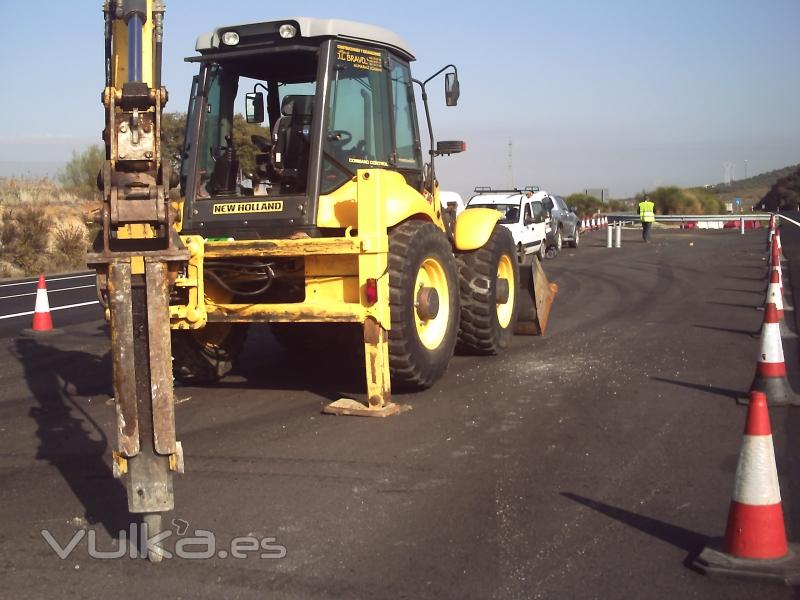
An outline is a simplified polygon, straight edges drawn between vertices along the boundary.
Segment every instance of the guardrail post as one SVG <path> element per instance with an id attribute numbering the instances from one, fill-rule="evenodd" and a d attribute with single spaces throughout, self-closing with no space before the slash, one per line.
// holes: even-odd
<path id="1" fill-rule="evenodd" d="M 617 221 L 616 225 L 614 235 L 615 233 L 615 239 L 614 248 L 621 248 L 621 241 L 622 223 Z"/>
<path id="2" fill-rule="evenodd" d="M 607 235 L 606 246 L 608 248 L 612 248 L 613 246 L 612 241 L 613 229 L 615 229 L 611 227 L 607 227 L 606 230 Z"/>
<path id="3" fill-rule="evenodd" d="M 742 217 L 740 217 L 740 234 L 743 235 L 745 234 L 745 225 L 744 218 Z"/>

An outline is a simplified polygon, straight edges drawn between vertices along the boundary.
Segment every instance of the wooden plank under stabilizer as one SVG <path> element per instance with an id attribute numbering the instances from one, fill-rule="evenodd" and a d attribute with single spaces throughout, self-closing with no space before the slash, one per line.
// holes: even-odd
<path id="1" fill-rule="evenodd" d="M 379 408 L 370 408 L 366 405 L 353 399 L 346 398 L 342 398 L 325 406 L 322 411 L 323 413 L 341 416 L 385 417 L 388 417 L 411 409 L 410 405 L 400 405 L 390 402 Z"/>

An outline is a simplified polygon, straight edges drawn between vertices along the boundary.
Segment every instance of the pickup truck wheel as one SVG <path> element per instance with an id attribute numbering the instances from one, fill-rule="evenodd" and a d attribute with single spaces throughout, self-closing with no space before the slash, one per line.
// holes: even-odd
<path id="1" fill-rule="evenodd" d="M 389 260 L 388 267 L 391 328 L 389 332 L 389 362 L 392 387 L 402 389 L 417 389 L 429 387 L 447 368 L 455 347 L 459 313 L 458 275 L 452 247 L 444 232 L 430 222 L 412 219 L 397 226 L 389 232 Z"/>
<path id="2" fill-rule="evenodd" d="M 459 255 L 462 265 L 460 276 L 461 284 L 461 316 L 458 337 L 458 349 L 462 352 L 474 354 L 497 354 L 508 346 L 512 337 L 518 314 L 517 294 L 519 286 L 519 266 L 516 260 L 514 241 L 509 231 L 501 226 L 496 226 L 486 244 L 479 249 Z"/>
<path id="3" fill-rule="evenodd" d="M 216 382 L 231 370 L 243 347 L 248 326 L 244 324 L 211 323 L 200 329 L 194 330 L 172 330 L 173 375 L 178 381 L 188 384 L 206 384 Z"/>

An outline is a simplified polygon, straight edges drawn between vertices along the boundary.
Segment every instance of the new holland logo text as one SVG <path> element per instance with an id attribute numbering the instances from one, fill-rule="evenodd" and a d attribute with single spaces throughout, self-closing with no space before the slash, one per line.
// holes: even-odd
<path id="1" fill-rule="evenodd" d="M 218 215 L 244 213 L 255 213 L 278 212 L 283 211 L 283 201 L 252 201 L 250 202 L 240 202 L 215 204 L 213 208 L 213 214 Z"/>

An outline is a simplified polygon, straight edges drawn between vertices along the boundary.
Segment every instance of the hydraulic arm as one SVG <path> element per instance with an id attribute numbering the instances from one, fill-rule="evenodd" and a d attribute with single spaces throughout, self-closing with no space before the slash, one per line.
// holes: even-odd
<path id="1" fill-rule="evenodd" d="M 151 536 L 161 528 L 161 513 L 173 508 L 172 474 L 183 470 L 182 448 L 175 434 L 169 315 L 170 289 L 189 255 L 172 225 L 177 211 L 170 203 L 169 189 L 174 182 L 169 162 L 161 158 L 161 115 L 168 94 L 161 84 L 161 52 L 165 4 L 159 0 L 106 0 L 103 7 L 105 19 L 105 87 L 101 96 L 105 111 L 104 139 L 107 158 L 97 179 L 104 199 L 96 221 L 102 226 L 87 260 L 97 271 L 99 297 L 110 324 L 118 444 L 114 456 L 114 474 L 126 479 L 130 512 L 142 514 Z M 150 548 L 150 560 L 160 560 L 160 554 Z"/>

